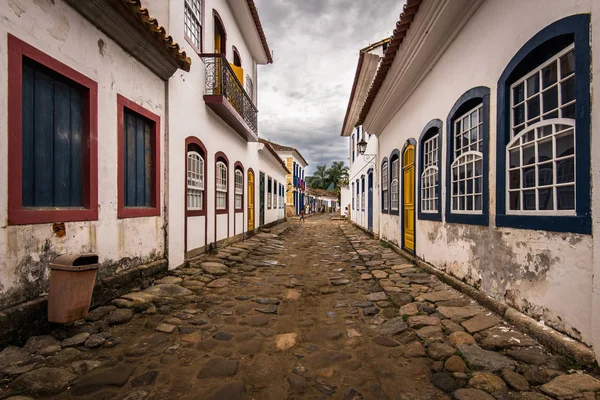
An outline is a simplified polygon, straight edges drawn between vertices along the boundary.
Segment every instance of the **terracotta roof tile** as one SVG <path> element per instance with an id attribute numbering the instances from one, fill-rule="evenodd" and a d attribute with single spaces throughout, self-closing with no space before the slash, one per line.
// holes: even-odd
<path id="1" fill-rule="evenodd" d="M 384 55 L 365 101 L 361 110 L 357 125 L 363 124 L 380 89 L 395 58 L 398 50 L 406 35 L 416 15 L 423 0 L 407 0 L 393 33 L 392 40 Z"/>
<path id="2" fill-rule="evenodd" d="M 253 18 L 254 22 L 262 43 L 262 45 L 267 57 L 268 63 L 273 63 L 272 55 L 271 54 L 261 22 L 259 17 L 257 8 L 253 0 L 247 0 L 248 5 Z"/>
<path id="3" fill-rule="evenodd" d="M 160 26 L 155 18 L 151 17 L 147 8 L 142 7 L 141 0 L 118 0 L 129 10 L 132 15 L 142 23 L 155 39 L 158 42 L 168 51 L 176 62 L 179 68 L 185 71 L 189 71 L 191 66 L 191 59 L 186 54 L 166 31 L 164 27 Z"/>
<path id="4" fill-rule="evenodd" d="M 289 174 L 291 174 L 291 173 L 288 169 L 285 163 L 279 156 L 276 152 L 272 145 L 272 143 L 263 139 L 259 139 L 259 141 L 265 145 L 265 146 L 269 151 L 279 162 L 285 171 Z"/>
<path id="5" fill-rule="evenodd" d="M 275 151 L 292 151 L 296 152 L 299 156 L 305 163 L 307 165 L 309 164 L 308 163 L 297 149 L 292 147 L 288 146 L 281 145 L 264 139 L 260 139 L 261 142 L 270 144 Z"/>

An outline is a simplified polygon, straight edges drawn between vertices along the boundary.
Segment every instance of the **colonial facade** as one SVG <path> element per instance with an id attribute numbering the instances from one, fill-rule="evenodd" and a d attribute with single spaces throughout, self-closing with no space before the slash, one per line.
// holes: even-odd
<path id="1" fill-rule="evenodd" d="M 286 178 L 286 216 L 290 216 L 299 215 L 305 204 L 306 185 L 305 180 L 305 170 L 308 165 L 308 163 L 297 149 L 264 140 L 265 143 L 269 143 L 283 161 L 290 172 Z"/>
<path id="2" fill-rule="evenodd" d="M 40 323 L 37 311 L 45 312 L 45 294 L 48 289 L 48 263 L 58 255 L 68 253 L 97 253 L 101 265 L 94 302 L 106 301 L 107 286 L 117 294 L 121 285 L 120 276 L 140 274 L 140 269 L 148 271 L 166 270 L 165 252 L 166 222 L 164 209 L 166 198 L 164 143 L 167 136 L 167 79 L 178 70 L 183 73 L 190 69 L 190 60 L 140 4 L 134 1 L 107 1 L 85 2 L 60 0 L 49 2 L 23 1 L 0 4 L 0 70 L 4 78 L 0 83 L 0 204 L 0 318 L 0 340 L 14 337 L 25 322 Z M 138 51 L 143 44 L 145 52 Z"/>
<path id="3" fill-rule="evenodd" d="M 265 223 L 265 212 L 269 210 L 260 195 L 268 192 L 268 179 L 260 164 L 260 148 L 257 118 L 257 66 L 272 62 L 271 54 L 253 0 L 191 0 L 179 1 L 143 0 L 150 10 L 155 10 L 158 18 L 165 21 L 165 26 L 198 66 L 187 73 L 176 74 L 169 82 L 169 107 L 171 114 L 168 143 L 169 171 L 168 227 L 169 267 L 181 265 L 185 259 L 222 244 L 235 237 L 242 237 Z M 284 173 L 273 177 L 278 183 L 284 181 Z"/>
<path id="4" fill-rule="evenodd" d="M 600 3 L 593 1 L 570 2 L 535 0 L 525 2 L 490 0 L 468 1 L 408 0 L 358 113 L 350 113 L 342 135 L 351 136 L 350 127 L 360 126 L 368 142 L 367 153 L 373 153 L 370 135 L 377 139 L 377 193 L 381 200 L 377 210 L 379 221 L 372 229 L 377 235 L 503 302 L 598 350 L 600 343 L 600 243 L 594 230 L 600 226 L 600 219 L 592 217 L 600 212 L 599 141 L 592 136 L 600 129 L 593 93 L 600 88 L 590 77 L 600 72 L 598 22 Z M 351 173 L 352 193 L 362 212 L 362 174 Z M 365 225 L 360 216 L 352 217 L 356 222 Z"/>
<path id="5" fill-rule="evenodd" d="M 355 126 L 358 117 L 385 51 L 390 44 L 391 38 L 386 38 L 360 50 L 354 81 L 342 129 L 341 136 L 350 138 L 348 159 L 349 169 L 349 185 L 341 190 L 342 207 L 348 207 L 350 219 L 360 226 L 373 232 L 377 232 L 379 224 L 379 214 L 377 210 L 379 203 L 378 178 L 382 172 L 387 173 L 387 169 L 383 170 L 378 167 L 378 140 L 376 136 L 367 133 L 362 126 Z M 367 143 L 364 154 L 359 154 L 358 143 Z M 387 205 L 381 204 L 382 207 Z"/>
<path id="6" fill-rule="evenodd" d="M 285 183 L 290 170 L 268 142 L 259 142 L 257 116 L 257 66 L 273 62 L 253 0 L 106 0 L 92 1 L 60 0 L 49 2 L 21 0 L 0 4 L 0 69 L 7 78 L 0 85 L 0 188 L 0 216 L 5 222 L 0 231 L 0 341 L 15 339 L 32 324 L 44 324 L 49 262 L 60 254 L 97 253 L 100 265 L 93 303 L 101 304 L 147 282 L 153 274 L 180 266 L 188 258 L 285 218 Z"/>

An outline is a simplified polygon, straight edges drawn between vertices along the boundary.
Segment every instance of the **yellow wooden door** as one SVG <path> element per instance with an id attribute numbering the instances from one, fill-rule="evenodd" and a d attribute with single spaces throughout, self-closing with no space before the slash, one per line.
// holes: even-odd
<path id="1" fill-rule="evenodd" d="M 415 235 L 415 206 L 414 202 L 415 194 L 415 173 L 414 156 L 415 150 L 414 145 L 409 145 L 405 150 L 403 156 L 403 190 L 404 194 L 403 199 L 403 228 L 404 226 L 403 244 L 404 248 L 411 251 L 414 251 Z"/>
<path id="2" fill-rule="evenodd" d="M 248 208 L 248 230 L 250 231 L 254 230 L 254 175 L 252 171 L 248 171 L 248 191 L 247 189 L 248 196 L 248 202 L 247 200 Z"/>

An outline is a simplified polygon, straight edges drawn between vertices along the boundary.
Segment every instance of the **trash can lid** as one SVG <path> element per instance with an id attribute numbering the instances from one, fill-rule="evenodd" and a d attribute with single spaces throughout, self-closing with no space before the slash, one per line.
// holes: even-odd
<path id="1" fill-rule="evenodd" d="M 93 253 L 76 253 L 72 254 L 65 254 L 57 257 L 49 264 L 49 268 L 52 269 L 70 271 L 83 271 L 87 270 L 98 269 L 98 255 Z"/>

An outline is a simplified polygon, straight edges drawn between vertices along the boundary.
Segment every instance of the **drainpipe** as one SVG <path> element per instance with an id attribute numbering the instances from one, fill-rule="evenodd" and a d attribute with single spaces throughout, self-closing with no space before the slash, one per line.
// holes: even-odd
<path id="1" fill-rule="evenodd" d="M 167 266 L 168 264 L 169 247 L 168 244 L 168 227 L 169 215 L 168 211 L 169 183 L 168 175 L 169 171 L 168 164 L 169 166 L 169 80 L 164 81 L 165 103 L 164 121 L 163 158 L 164 162 L 163 171 L 163 212 L 164 220 L 163 225 L 164 245 L 164 258 L 167 259 Z"/>

